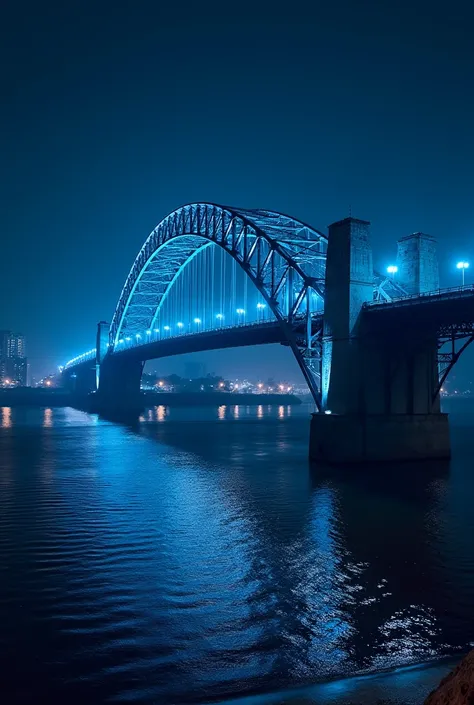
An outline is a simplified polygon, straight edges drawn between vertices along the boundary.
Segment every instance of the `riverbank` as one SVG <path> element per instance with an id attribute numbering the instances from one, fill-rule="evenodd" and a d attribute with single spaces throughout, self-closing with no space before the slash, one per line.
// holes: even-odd
<path id="1" fill-rule="evenodd" d="M 215 705 L 299 705 L 303 704 L 308 705 L 422 705 L 428 696 L 460 661 L 459 657 L 449 657 L 441 660 L 413 665 L 367 675 L 361 675 L 327 681 L 299 688 L 265 694 L 259 694 L 225 700 L 218 700 Z"/>
<path id="2" fill-rule="evenodd" d="M 293 394 L 243 394 L 227 392 L 185 392 L 181 393 L 163 392 L 142 392 L 141 399 L 143 408 L 150 406 L 207 406 L 240 405 L 253 406 L 266 405 L 299 405 L 303 401 Z M 94 403 L 96 399 L 94 395 L 80 397 L 64 390 L 59 388 L 50 389 L 26 387 L 0 390 L 0 406 L 7 407 L 27 406 L 38 407 L 65 407 L 70 406 L 82 408 L 94 408 Z"/>

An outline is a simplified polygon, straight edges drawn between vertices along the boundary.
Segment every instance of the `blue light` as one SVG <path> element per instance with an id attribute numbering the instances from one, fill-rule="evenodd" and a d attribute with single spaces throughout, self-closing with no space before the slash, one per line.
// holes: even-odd
<path id="1" fill-rule="evenodd" d="M 178 322 L 177 325 L 177 327 L 181 329 L 182 327 L 183 329 L 184 324 L 182 322 Z"/>
<path id="2" fill-rule="evenodd" d="M 131 340 L 131 336 L 130 338 L 129 336 L 124 339 L 128 342 L 132 341 Z"/>
<path id="3" fill-rule="evenodd" d="M 387 265 L 387 273 L 392 274 L 396 274 L 398 271 L 398 266 L 393 265 L 389 265 L 388 267 Z"/>
<path id="4" fill-rule="evenodd" d="M 123 338 L 119 340 L 118 343 L 118 344 L 122 344 L 124 343 L 124 339 Z"/>
<path id="5" fill-rule="evenodd" d="M 266 304 L 262 303 L 257 303 L 257 309 L 262 309 L 266 308 Z"/>
<path id="6" fill-rule="evenodd" d="M 237 314 L 242 315 L 246 314 L 245 313 L 245 310 L 241 308 L 237 308 L 239 309 L 236 309 Z"/>
<path id="7" fill-rule="evenodd" d="M 469 268 L 469 262 L 465 261 L 461 261 L 457 263 L 456 267 L 459 269 L 465 269 Z"/>
<path id="8" fill-rule="evenodd" d="M 151 330 L 147 330 L 146 333 L 147 335 L 151 335 L 152 331 Z"/>
<path id="9" fill-rule="evenodd" d="M 137 340 L 140 339 L 141 339 L 141 335 L 137 333 L 136 335 L 135 333 L 135 336 Z"/>
<path id="10" fill-rule="evenodd" d="M 165 324 L 164 329 L 165 331 L 169 331 L 170 330 L 170 326 L 166 325 Z"/>
<path id="11" fill-rule="evenodd" d="M 222 320 L 224 317 L 224 315 L 220 313 L 218 313 L 217 315 L 216 313 L 216 318 L 220 320 Z"/>
<path id="12" fill-rule="evenodd" d="M 160 329 L 159 328 L 155 328 L 154 331 L 155 333 L 159 333 Z"/>
<path id="13" fill-rule="evenodd" d="M 194 318 L 194 323 L 199 324 L 201 323 L 201 319 L 199 318 Z"/>

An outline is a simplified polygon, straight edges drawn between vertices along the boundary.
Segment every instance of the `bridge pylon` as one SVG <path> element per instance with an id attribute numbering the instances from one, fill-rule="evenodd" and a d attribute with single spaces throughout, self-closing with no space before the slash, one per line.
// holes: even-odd
<path id="1" fill-rule="evenodd" d="M 406 312 L 382 320 L 370 314 L 370 304 L 373 298 L 373 277 L 372 254 L 368 222 L 347 218 L 330 226 L 327 252 L 324 321 L 322 348 L 322 413 L 313 414 L 310 437 L 310 457 L 315 460 L 338 463 L 396 460 L 413 460 L 425 458 L 446 458 L 450 456 L 448 416 L 441 413 L 438 386 L 437 330 L 428 319 L 422 319 L 415 325 L 410 325 Z M 414 277 L 420 271 L 419 248 L 413 247 L 403 254 L 418 261 L 406 264 L 406 273 Z M 430 273 L 433 279 L 433 249 L 430 241 Z"/>

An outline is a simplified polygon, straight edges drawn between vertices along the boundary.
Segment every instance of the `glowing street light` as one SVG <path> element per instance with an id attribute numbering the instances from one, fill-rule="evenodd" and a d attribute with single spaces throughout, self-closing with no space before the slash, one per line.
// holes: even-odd
<path id="1" fill-rule="evenodd" d="M 147 336 L 150 336 L 152 332 L 151 330 L 147 330 L 146 333 Z"/>
<path id="2" fill-rule="evenodd" d="M 394 265 L 390 265 L 388 266 L 387 267 L 387 273 L 391 275 L 392 275 L 393 279 L 398 271 L 398 266 Z"/>
<path id="3" fill-rule="evenodd" d="M 200 318 L 197 317 L 193 319 L 195 324 L 196 324 L 198 328 L 198 330 L 202 322 Z"/>
<path id="4" fill-rule="evenodd" d="M 222 327 L 223 326 L 224 316 L 222 313 L 218 313 L 217 315 L 216 313 L 216 317 L 219 321 L 220 327 Z"/>
<path id="5" fill-rule="evenodd" d="M 245 322 L 245 309 L 241 308 L 238 308 L 237 307 L 236 312 L 238 316 L 238 324 L 241 324 L 242 320 Z"/>
<path id="6" fill-rule="evenodd" d="M 456 264 L 457 269 L 461 270 L 462 274 L 462 285 L 464 288 L 465 280 L 465 270 L 470 267 L 469 266 L 469 262 L 465 261 L 461 261 Z"/>
<path id="7" fill-rule="evenodd" d="M 128 336 L 125 338 L 126 342 L 130 342 L 131 341 L 131 337 L 129 336 Z"/>
<path id="8" fill-rule="evenodd" d="M 182 330 L 181 329 L 185 326 L 184 325 L 182 322 L 178 322 L 177 325 L 178 329 Z"/>
<path id="9" fill-rule="evenodd" d="M 165 331 L 169 333 L 170 331 L 171 330 L 169 325 L 166 325 L 163 327 L 164 331 Z"/>
<path id="10" fill-rule="evenodd" d="M 261 302 L 258 302 L 256 307 L 257 309 L 257 321 L 260 320 L 260 313 L 263 316 L 265 308 L 266 308 L 266 304 Z"/>

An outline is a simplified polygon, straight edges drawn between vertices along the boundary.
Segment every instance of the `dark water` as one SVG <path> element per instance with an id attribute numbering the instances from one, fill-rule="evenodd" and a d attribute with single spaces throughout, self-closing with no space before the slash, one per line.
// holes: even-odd
<path id="1" fill-rule="evenodd" d="M 148 411 L 135 427 L 114 424 L 72 409 L 0 409 L 0 657 L 2 703 L 105 703 L 112 702 L 161 703 L 202 702 L 261 694 L 260 702 L 349 702 L 335 699 L 345 681 L 300 695 L 304 686 L 326 679 L 393 668 L 467 650 L 474 639 L 474 407 L 458 404 L 452 414 L 453 459 L 450 466 L 381 467 L 340 472 L 310 469 L 307 460 L 308 408 L 269 407 Z M 354 699 L 380 695 L 377 679 L 356 680 Z M 416 683 L 413 672 L 402 671 L 397 683 Z"/>

